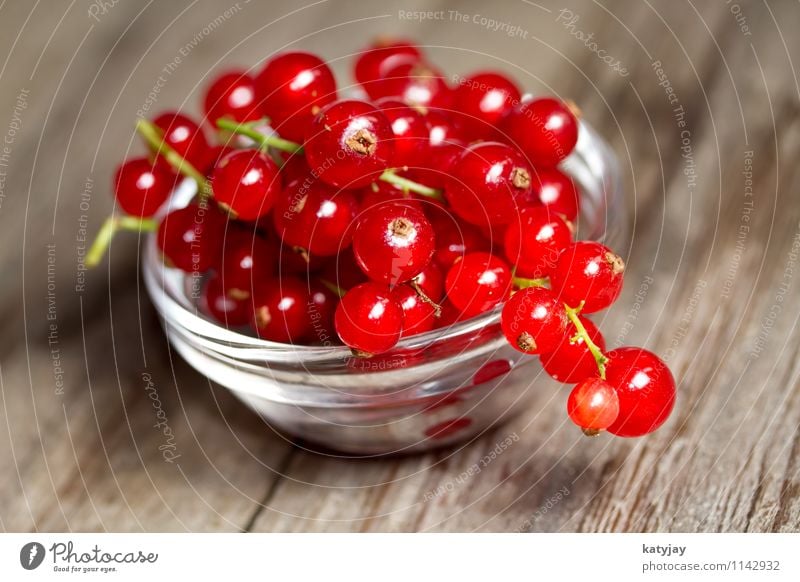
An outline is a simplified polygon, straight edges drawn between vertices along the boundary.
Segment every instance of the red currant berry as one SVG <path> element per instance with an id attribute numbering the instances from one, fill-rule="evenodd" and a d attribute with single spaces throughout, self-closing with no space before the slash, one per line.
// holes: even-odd
<path id="1" fill-rule="evenodd" d="M 326 183 L 342 188 L 356 188 L 368 185 L 392 164 L 394 153 L 394 139 L 391 124 L 384 114 L 368 103 L 357 101 L 340 101 L 326 106 L 314 119 L 307 132 L 305 150 L 308 163 L 314 173 Z"/>
<path id="2" fill-rule="evenodd" d="M 615 422 L 608 427 L 608 431 L 618 436 L 629 437 L 641 436 L 652 432 L 662 425 L 669 416 L 674 406 L 676 394 L 675 381 L 667 365 L 653 353 L 639 348 L 626 347 L 616 349 L 606 354 L 609 359 L 606 369 L 606 381 L 616 390 L 619 400 L 619 414 Z"/>
<path id="3" fill-rule="evenodd" d="M 255 95 L 255 84 L 253 78 L 244 71 L 237 70 L 224 73 L 215 78 L 206 92 L 204 103 L 206 114 L 210 123 L 215 124 L 218 118 L 226 117 L 238 122 L 246 122 L 255 121 L 264 117 L 263 113 Z"/>
<path id="4" fill-rule="evenodd" d="M 570 419 L 587 434 L 592 435 L 606 429 L 616 421 L 620 412 L 620 403 L 617 393 L 613 387 L 606 382 L 598 378 L 590 378 L 574 386 L 568 398 L 567 411 Z"/>
<path id="5" fill-rule="evenodd" d="M 532 185 L 533 194 L 540 202 L 552 212 L 563 215 L 568 221 L 575 221 L 579 215 L 580 201 L 578 191 L 572 179 L 557 169 L 537 169 L 534 173 Z"/>
<path id="6" fill-rule="evenodd" d="M 437 264 L 446 272 L 452 267 L 454 263 L 468 253 L 490 250 L 489 245 L 477 227 L 467 223 L 459 222 L 445 211 L 441 211 L 430 208 L 428 215 L 435 232 L 437 247 L 434 257 Z"/>
<path id="7" fill-rule="evenodd" d="M 552 288 L 562 302 L 572 307 L 577 307 L 583 302 L 582 313 L 592 313 L 607 308 L 617 299 L 623 286 L 624 261 L 601 243 L 586 241 L 579 241 L 569 246 L 561 253 L 550 276 Z"/>
<path id="8" fill-rule="evenodd" d="M 235 228 L 228 231 L 224 244 L 222 262 L 220 270 L 221 281 L 229 297 L 240 300 L 249 298 L 253 290 L 262 280 L 273 277 L 277 266 L 277 249 L 266 239 L 245 228 Z"/>
<path id="9" fill-rule="evenodd" d="M 421 272 L 411 280 L 411 284 L 420 290 L 432 301 L 438 302 L 444 298 L 444 274 L 438 265 L 433 260 L 422 272 Z"/>
<path id="10" fill-rule="evenodd" d="M 414 107 L 429 109 L 435 108 L 452 109 L 452 91 L 447 84 L 444 74 L 440 71 L 423 62 L 406 62 L 388 69 L 380 80 L 370 83 L 367 87 L 368 92 L 378 97 L 395 97 Z"/>
<path id="11" fill-rule="evenodd" d="M 372 280 L 393 286 L 409 280 L 423 271 L 431 261 L 435 248 L 435 240 L 432 226 L 422 211 L 402 203 L 385 203 L 369 209 L 360 220 L 353 239 L 353 251 L 357 262 L 366 275 Z"/>
<path id="12" fill-rule="evenodd" d="M 499 127 L 508 141 L 521 149 L 532 165 L 539 167 L 554 167 L 571 153 L 577 143 L 578 129 L 578 121 L 570 110 L 562 101 L 551 98 L 539 98 L 531 101 L 523 102 L 507 113 L 501 121 Z"/>
<path id="13" fill-rule="evenodd" d="M 281 188 L 277 164 L 264 154 L 256 150 L 239 150 L 228 154 L 217 164 L 212 175 L 212 186 L 215 200 L 242 220 L 253 221 L 266 214 L 270 211 L 279 195 Z"/>
<path id="14" fill-rule="evenodd" d="M 324 285 L 313 280 L 310 285 L 308 306 L 309 330 L 307 336 L 312 343 L 328 346 L 336 340 L 333 322 L 335 311 L 340 298 Z"/>
<path id="15" fill-rule="evenodd" d="M 599 375 L 598 368 L 594 357 L 586 346 L 583 337 L 577 337 L 577 330 L 571 322 L 567 326 L 566 334 L 553 351 L 540 354 L 540 360 L 545 371 L 553 378 L 563 383 L 577 383 L 584 379 Z M 592 341 L 603 353 L 606 348 L 604 337 L 595 324 L 587 318 L 579 316 L 582 323 Z"/>
<path id="16" fill-rule="evenodd" d="M 203 289 L 202 300 L 202 309 L 216 321 L 228 327 L 236 328 L 247 325 L 250 320 L 252 310 L 250 300 L 238 300 L 231 297 L 226 293 L 220 276 L 214 274 L 206 283 Z"/>
<path id="17" fill-rule="evenodd" d="M 366 91 L 373 99 L 378 96 L 370 94 L 370 90 L 373 86 L 372 82 L 383 78 L 388 71 L 400 64 L 417 62 L 422 59 L 420 52 L 412 43 L 401 40 L 389 40 L 383 41 L 379 40 L 363 51 L 356 60 L 354 74 L 358 83 L 364 86 Z"/>
<path id="18" fill-rule="evenodd" d="M 401 336 L 403 325 L 403 308 L 392 296 L 387 286 L 371 282 L 367 282 L 357 286 L 347 292 L 338 305 L 335 315 L 335 326 L 337 333 L 344 344 L 350 347 L 357 355 L 366 356 L 386 352 L 396 345 Z"/>
<path id="19" fill-rule="evenodd" d="M 419 167 L 413 169 L 412 173 L 415 180 L 428 186 L 433 188 L 442 189 L 446 187 L 450 169 L 456 160 L 467 147 L 465 143 L 447 142 L 438 146 L 429 148 L 427 159 L 422 162 Z"/>
<path id="20" fill-rule="evenodd" d="M 320 271 L 325 265 L 325 258 L 317 255 L 309 255 L 302 249 L 281 245 L 280 249 L 279 268 L 278 275 L 306 275 Z"/>
<path id="21" fill-rule="evenodd" d="M 327 64 L 316 56 L 308 53 L 297 52 L 279 54 L 267 62 L 264 68 L 255 80 L 256 89 L 264 112 L 280 135 L 289 140 L 301 142 L 313 118 L 323 106 L 336 100 L 336 84 L 333 74 Z"/>
<path id="22" fill-rule="evenodd" d="M 408 106 L 400 101 L 389 98 L 379 100 L 376 104 L 390 122 L 392 131 L 394 135 L 394 155 L 393 164 L 398 167 L 408 166 L 413 167 L 422 164 L 427 156 L 427 152 L 429 147 L 428 128 L 425 117 L 419 111 Z"/>
<path id="23" fill-rule="evenodd" d="M 424 333 L 433 329 L 436 321 L 434 306 L 427 302 L 410 285 L 404 284 L 396 287 L 391 291 L 391 295 L 401 306 L 403 310 L 404 320 L 403 329 L 401 337 L 409 337 L 417 334 Z"/>
<path id="24" fill-rule="evenodd" d="M 540 278 L 549 277 L 554 268 L 561 253 L 572 241 L 571 225 L 558 215 L 541 206 L 523 208 L 517 218 L 512 221 L 507 228 L 504 239 L 504 250 L 506 258 L 516 267 L 516 276 L 530 278 Z"/>
<path id="25" fill-rule="evenodd" d="M 352 252 L 352 248 L 347 248 L 342 252 L 335 256 L 327 259 L 325 265 L 320 274 L 320 278 L 325 281 L 331 283 L 340 289 L 346 291 L 368 280 L 358 265 Z"/>
<path id="26" fill-rule="evenodd" d="M 425 118 L 427 126 L 430 145 L 434 148 L 451 144 L 464 144 L 468 141 L 468 135 L 461 124 L 462 117 L 456 118 L 454 113 L 438 110 L 432 110 L 425 113 Z"/>
<path id="27" fill-rule="evenodd" d="M 502 259 L 488 253 L 477 252 L 466 255 L 452 266 L 446 276 L 445 285 L 447 297 L 460 312 L 466 317 L 472 317 L 488 310 L 506 299 L 510 290 L 512 278 L 510 268 Z"/>
<path id="28" fill-rule="evenodd" d="M 421 201 L 410 193 L 394 185 L 384 181 L 375 181 L 361 191 L 360 206 L 362 213 L 365 213 L 374 207 L 390 202 L 400 202 L 423 211 L 423 205 Z"/>
<path id="29" fill-rule="evenodd" d="M 217 210 L 206 205 L 193 203 L 183 208 L 177 209 L 166 215 L 160 222 L 157 235 L 157 243 L 167 264 L 188 273 L 198 275 L 219 264 L 225 225 L 224 218 Z"/>
<path id="30" fill-rule="evenodd" d="M 260 338 L 281 343 L 295 343 L 302 339 L 309 330 L 310 322 L 308 313 L 309 295 L 307 285 L 298 279 L 290 277 L 284 277 L 280 279 L 263 281 L 256 287 L 253 297 L 253 309 L 251 325 Z"/>
<path id="31" fill-rule="evenodd" d="M 354 222 L 358 213 L 358 203 L 354 193 L 344 190 L 338 192 L 318 182 L 308 179 L 290 184 L 278 198 L 272 214 L 275 229 L 285 244 L 305 250 L 310 254 L 322 257 L 335 255 L 348 246 L 352 239 Z"/>
<path id="32" fill-rule="evenodd" d="M 540 287 L 529 287 L 513 294 L 503 307 L 501 322 L 503 332 L 510 344 L 521 352 L 531 354 L 553 351 L 565 338 L 567 326 L 567 317 L 563 307 L 554 294 L 550 290 Z"/>
<path id="33" fill-rule="evenodd" d="M 496 138 L 495 127 L 503 116 L 520 103 L 521 91 L 514 82 L 502 74 L 490 72 L 482 72 L 461 79 L 454 92 L 454 108 L 461 113 L 464 126 L 472 139 Z"/>
<path id="34" fill-rule="evenodd" d="M 163 133 L 163 142 L 174 150 L 190 164 L 201 172 L 207 167 L 211 157 L 210 146 L 200 126 L 187 116 L 173 112 L 168 112 L 160 115 L 153 120 L 153 124 L 157 126 Z"/>
<path id="35" fill-rule="evenodd" d="M 304 155 L 297 153 L 288 156 L 280 167 L 280 174 L 283 186 L 287 187 L 292 183 L 296 181 L 303 181 L 307 179 L 311 173 Z"/>
<path id="36" fill-rule="evenodd" d="M 462 152 L 449 169 L 451 176 L 445 189 L 445 196 L 456 214 L 468 222 L 478 225 L 500 225 L 509 223 L 521 208 L 529 204 L 532 170 L 523 157 L 510 146 L 495 142 L 480 142 L 472 145 Z"/>
<path id="37" fill-rule="evenodd" d="M 167 200 L 173 188 L 176 178 L 174 174 L 159 164 L 154 164 L 146 158 L 138 158 L 127 161 L 118 168 L 115 179 L 115 196 L 118 204 L 125 213 L 133 216 L 146 217 L 152 216 Z"/>

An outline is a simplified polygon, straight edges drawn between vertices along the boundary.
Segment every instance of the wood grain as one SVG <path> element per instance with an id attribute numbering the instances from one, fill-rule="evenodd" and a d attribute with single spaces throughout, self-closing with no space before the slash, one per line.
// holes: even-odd
<path id="1" fill-rule="evenodd" d="M 0 133 L 11 136 L 0 195 L 0 298 L 0 392 L 0 459 L 7 473 L 0 483 L 0 527 L 6 531 L 797 531 L 800 524 L 800 336 L 799 332 L 800 168 L 799 36 L 790 28 L 800 15 L 797 2 L 740 2 L 739 21 L 727 3 L 573 1 L 571 27 L 561 4 L 524 2 L 321 2 L 303 7 L 289 1 L 240 3 L 210 2 L 120 2 L 93 20 L 88 1 L 65 5 L 7 1 L 0 9 L 0 112 Z M 609 344 L 641 344 L 667 358 L 680 384 L 676 413 L 665 427 L 645 440 L 584 439 L 564 419 L 565 390 L 552 383 L 520 418 L 463 447 L 418 456 L 366 461 L 315 455 L 286 441 L 218 386 L 198 375 L 169 349 L 137 274 L 136 237 L 116 241 L 109 260 L 76 290 L 81 221 L 93 232 L 113 206 L 108 191 L 113 166 L 130 151 L 140 152 L 132 123 L 165 66 L 180 60 L 157 93 L 155 108 L 197 109 L 198 97 L 211 69 L 235 62 L 253 68 L 269 55 L 290 45 L 327 55 L 345 80 L 349 55 L 380 33 L 411 36 L 428 46 L 435 63 L 456 74 L 493 66 L 507 71 L 532 91 L 571 96 L 616 149 L 623 169 L 632 235 L 623 253 L 630 268 L 623 297 L 600 322 Z M 403 13 L 444 10 L 444 21 L 414 22 Z M 625 65 L 624 77 L 600 60 L 590 42 Z M 510 434 L 516 442 L 488 464 L 483 457 Z M 509 25 L 494 32 L 481 24 L 481 16 Z M 156 426 L 160 414 L 167 419 L 173 439 Z M 449 9 L 467 15 L 468 23 L 450 17 Z M 165 461 L 166 448 L 179 455 L 179 462 Z M 674 107 L 683 106 L 682 128 Z"/>

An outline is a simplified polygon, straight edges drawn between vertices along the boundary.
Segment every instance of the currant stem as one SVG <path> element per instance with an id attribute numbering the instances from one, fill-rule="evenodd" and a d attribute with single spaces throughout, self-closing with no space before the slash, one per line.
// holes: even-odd
<path id="1" fill-rule="evenodd" d="M 160 129 L 152 123 L 144 119 L 138 119 L 136 129 L 148 145 L 157 155 L 161 155 L 169 164 L 173 168 L 183 175 L 196 181 L 198 185 L 198 191 L 205 195 L 211 195 L 211 188 L 206 177 L 193 166 L 164 141 L 162 133 Z"/>
<path id="2" fill-rule="evenodd" d="M 434 311 L 434 315 L 437 319 L 441 317 L 442 311 L 442 306 L 435 302 L 424 292 L 420 286 L 416 281 L 412 279 L 409 284 L 423 303 L 430 305 Z"/>
<path id="3" fill-rule="evenodd" d="M 572 308 L 565 304 L 563 304 L 567 315 L 571 322 L 575 327 L 577 331 L 576 337 L 582 338 L 586 346 L 596 361 L 597 366 L 601 379 L 605 380 L 606 376 L 606 365 L 609 360 L 596 344 L 592 340 L 578 315 L 583 306 L 583 302 L 576 308 Z"/>
<path id="4" fill-rule="evenodd" d="M 347 292 L 337 285 L 325 279 L 320 279 L 320 283 L 332 292 L 336 294 L 340 298 L 344 297 Z"/>
<path id="5" fill-rule="evenodd" d="M 134 231 L 139 232 L 143 231 L 154 232 L 158 226 L 155 220 L 151 218 L 139 218 L 128 216 L 117 217 L 115 216 L 109 216 L 104 222 L 99 231 L 86 256 L 85 264 L 88 268 L 92 268 L 98 265 L 102 259 L 114 236 L 120 230 Z"/>
<path id="6" fill-rule="evenodd" d="M 548 282 L 548 278 L 538 278 L 532 279 L 513 276 L 512 281 L 512 285 L 520 289 L 523 289 L 531 287 L 546 287 Z"/>
<path id="7" fill-rule="evenodd" d="M 274 148 L 291 153 L 303 153 L 303 145 L 272 135 L 265 135 L 255 129 L 252 124 L 242 124 L 226 118 L 219 118 L 217 122 L 217 126 L 232 133 L 245 136 L 257 143 L 260 149 Z M 397 186 L 406 191 L 414 192 L 421 195 L 438 200 L 443 200 L 441 191 L 424 185 L 400 176 L 395 173 L 397 169 L 388 169 L 380 175 L 379 179 Z"/>

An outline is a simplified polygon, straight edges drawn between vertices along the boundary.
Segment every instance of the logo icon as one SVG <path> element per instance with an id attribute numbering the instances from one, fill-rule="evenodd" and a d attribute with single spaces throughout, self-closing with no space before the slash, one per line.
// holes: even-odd
<path id="1" fill-rule="evenodd" d="M 23 568 L 27 570 L 33 570 L 40 566 L 45 557 L 45 549 L 43 545 L 37 542 L 29 542 L 23 546 L 20 552 L 20 562 Z"/>

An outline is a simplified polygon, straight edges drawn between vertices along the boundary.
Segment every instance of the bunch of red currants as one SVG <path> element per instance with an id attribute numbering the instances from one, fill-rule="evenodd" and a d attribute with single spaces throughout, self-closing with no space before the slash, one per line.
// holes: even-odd
<path id="1" fill-rule="evenodd" d="M 318 344 L 342 341 L 360 358 L 390 351 L 401 338 L 443 328 L 502 305 L 501 328 L 511 345 L 522 352 L 539 356 L 545 370 L 556 380 L 575 385 L 568 399 L 568 416 L 589 435 L 605 430 L 619 436 L 638 436 L 654 431 L 668 418 L 675 400 L 675 380 L 659 357 L 643 349 L 626 347 L 606 352 L 602 334 L 587 316 L 609 307 L 620 295 L 625 267 L 622 258 L 600 243 L 574 240 L 580 198 L 574 182 L 557 167 L 575 148 L 579 131 L 576 107 L 553 98 L 525 99 L 512 79 L 493 71 L 448 81 L 411 42 L 375 43 L 359 55 L 354 68 L 360 99 L 338 99 L 336 82 L 328 64 L 312 54 L 297 52 L 275 55 L 255 77 L 244 71 L 229 71 L 214 79 L 205 96 L 206 122 L 214 126 L 219 139 L 210 142 L 202 125 L 179 113 L 165 113 L 136 126 L 151 150 L 148 156 L 127 161 L 116 172 L 115 200 L 127 216 L 110 218 L 88 257 L 95 264 L 116 229 L 154 230 L 166 264 L 203 280 L 201 308 L 217 323 L 234 328 L 249 326 L 259 337 L 276 342 Z M 196 199 L 184 208 L 164 210 L 180 175 L 197 183 Z"/>

